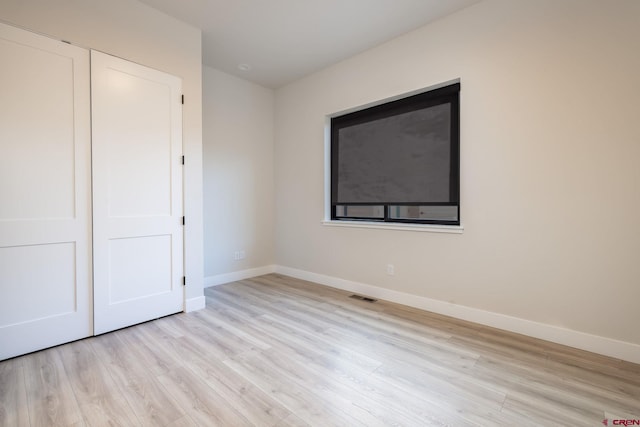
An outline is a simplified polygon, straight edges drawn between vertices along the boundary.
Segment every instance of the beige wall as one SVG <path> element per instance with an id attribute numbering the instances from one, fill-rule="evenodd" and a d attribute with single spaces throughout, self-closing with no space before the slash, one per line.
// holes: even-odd
<path id="1" fill-rule="evenodd" d="M 219 283 L 218 277 L 230 273 L 268 266 L 274 262 L 274 177 L 273 173 L 274 133 L 274 95 L 273 91 L 208 67 L 204 67 L 203 129 L 204 173 L 204 219 L 205 285 Z M 241 260 L 234 260 L 235 251 L 245 251 L 246 257 Z"/>
<path id="2" fill-rule="evenodd" d="M 640 107 L 640 2 L 633 0 L 539 0 L 533 1 L 487 0 L 276 91 L 276 261 L 278 265 L 405 293 L 625 342 L 640 344 L 640 223 Z M 322 225 L 324 196 L 323 133 L 325 115 L 456 78 L 461 78 L 461 212 L 464 234 L 454 234 L 328 227 Z M 395 264 L 395 276 L 386 275 L 386 263 Z"/>
<path id="3" fill-rule="evenodd" d="M 201 36 L 200 31 L 134 0 L 85 0 L 81 1 L 67 0 L 1 0 L 0 5 L 0 20 L 36 32 L 67 41 L 79 46 L 98 50 L 182 77 L 186 102 L 183 111 L 183 142 L 187 165 L 185 167 L 185 213 L 188 223 L 185 229 L 185 271 L 187 279 L 186 300 L 199 299 L 203 293 L 202 184 L 202 87 Z"/>

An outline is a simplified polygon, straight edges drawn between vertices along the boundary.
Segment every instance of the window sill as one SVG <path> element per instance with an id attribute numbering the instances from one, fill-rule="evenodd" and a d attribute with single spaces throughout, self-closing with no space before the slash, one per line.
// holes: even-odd
<path id="1" fill-rule="evenodd" d="M 415 224 L 370 222 L 366 221 L 341 221 L 323 220 L 322 224 L 326 226 L 342 227 L 361 228 L 396 230 L 408 231 L 429 232 L 441 233 L 462 234 L 464 230 L 463 226 L 438 225 L 424 224 Z"/>

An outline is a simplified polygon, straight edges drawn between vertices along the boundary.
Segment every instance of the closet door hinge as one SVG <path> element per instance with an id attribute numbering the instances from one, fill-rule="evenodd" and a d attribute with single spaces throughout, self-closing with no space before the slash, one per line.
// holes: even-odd
<path id="1" fill-rule="evenodd" d="M 183 281 L 182 279 L 183 285 L 184 286 L 186 286 L 186 276 L 183 276 Z"/>
<path id="2" fill-rule="evenodd" d="M 186 220 L 185 222 L 185 216 L 183 216 L 182 219 L 182 225 L 185 225 Z"/>
<path id="3" fill-rule="evenodd" d="M 182 93 L 181 98 L 181 102 L 184 106 L 184 96 Z"/>
<path id="4" fill-rule="evenodd" d="M 184 154 L 181 158 L 181 162 L 183 166 L 185 163 L 185 157 Z"/>

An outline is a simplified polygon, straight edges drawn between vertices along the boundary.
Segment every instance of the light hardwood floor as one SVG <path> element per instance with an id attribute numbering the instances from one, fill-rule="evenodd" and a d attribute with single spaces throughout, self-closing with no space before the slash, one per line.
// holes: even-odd
<path id="1" fill-rule="evenodd" d="M 270 275 L 206 289 L 207 309 L 196 312 L 174 315 L 115 332 L 0 362 L 0 426 L 140 426 L 334 426 L 432 426 L 601 426 L 603 419 L 640 419 L 640 366 L 382 301 L 371 303 L 349 298 L 349 293 L 278 275 Z"/>

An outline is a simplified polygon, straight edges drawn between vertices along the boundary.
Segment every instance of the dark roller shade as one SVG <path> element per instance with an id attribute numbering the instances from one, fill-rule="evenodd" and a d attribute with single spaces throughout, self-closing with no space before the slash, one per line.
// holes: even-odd
<path id="1" fill-rule="evenodd" d="M 450 147 L 451 103 L 437 105 L 339 129 L 337 203 L 393 203 L 448 202 L 450 198 Z"/>
<path id="2" fill-rule="evenodd" d="M 425 223 L 447 225 L 460 225 L 460 172 L 459 167 L 460 145 L 459 83 L 454 83 L 345 114 L 331 118 L 331 218 L 338 220 L 352 220 Z"/>

